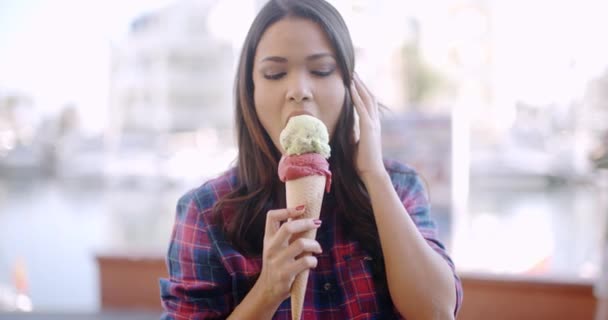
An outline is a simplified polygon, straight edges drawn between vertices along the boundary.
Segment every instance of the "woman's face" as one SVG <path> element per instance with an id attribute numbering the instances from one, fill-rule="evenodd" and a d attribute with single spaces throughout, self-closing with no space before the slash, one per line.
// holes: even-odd
<path id="1" fill-rule="evenodd" d="M 344 103 L 345 89 L 334 50 L 322 28 L 311 20 L 289 17 L 278 21 L 269 27 L 262 36 L 258 45 L 254 59 L 253 73 L 255 109 L 262 124 L 277 148 L 283 153 L 283 149 L 279 142 L 279 136 L 290 117 L 301 114 L 309 114 L 323 121 L 327 128 L 331 139 Z"/>

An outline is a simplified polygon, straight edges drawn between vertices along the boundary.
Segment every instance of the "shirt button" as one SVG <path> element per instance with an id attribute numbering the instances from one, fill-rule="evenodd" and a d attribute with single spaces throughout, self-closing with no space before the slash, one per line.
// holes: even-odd
<path id="1" fill-rule="evenodd" d="M 332 289 L 332 284 L 330 283 L 325 283 L 323 287 L 325 291 L 328 291 Z"/>

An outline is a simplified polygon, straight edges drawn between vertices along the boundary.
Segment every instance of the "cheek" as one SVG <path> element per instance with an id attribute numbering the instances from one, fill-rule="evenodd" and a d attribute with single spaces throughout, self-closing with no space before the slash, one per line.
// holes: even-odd
<path id="1" fill-rule="evenodd" d="M 256 110 L 272 111 L 276 112 L 276 109 L 281 107 L 282 97 L 278 92 L 277 88 L 266 85 L 262 83 L 261 85 L 256 84 L 254 91 L 254 102 L 256 106 Z"/>
<path id="2" fill-rule="evenodd" d="M 256 113 L 263 127 L 272 140 L 276 147 L 280 149 L 278 142 L 278 138 L 281 130 L 280 125 L 280 113 L 276 108 L 280 108 L 280 104 L 278 104 L 273 94 L 268 93 L 274 92 L 262 86 L 255 86 L 254 93 L 254 104 Z"/>
<path id="3" fill-rule="evenodd" d="M 341 81 L 331 81 L 333 82 L 321 84 L 318 88 L 317 97 L 319 105 L 326 110 L 329 108 L 334 109 L 340 109 L 344 101 L 345 87 Z"/>

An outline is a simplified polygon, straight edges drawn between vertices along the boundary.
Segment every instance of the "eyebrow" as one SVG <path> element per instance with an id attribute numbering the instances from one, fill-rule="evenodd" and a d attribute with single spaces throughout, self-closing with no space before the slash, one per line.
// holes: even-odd
<path id="1" fill-rule="evenodd" d="M 335 59 L 333 55 L 329 53 L 316 53 L 318 54 L 314 54 L 307 57 L 306 60 L 309 61 L 320 59 L 326 57 L 330 57 Z M 278 62 L 281 63 L 285 63 L 288 61 L 287 58 L 276 56 L 269 56 L 261 60 L 261 62 L 268 61 Z"/>

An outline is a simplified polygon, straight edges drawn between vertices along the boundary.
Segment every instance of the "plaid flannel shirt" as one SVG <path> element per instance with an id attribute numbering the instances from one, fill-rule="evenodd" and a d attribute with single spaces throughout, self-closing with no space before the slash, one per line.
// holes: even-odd
<path id="1" fill-rule="evenodd" d="M 225 319 L 245 297 L 251 286 L 251 278 L 260 272 L 262 264 L 261 257 L 248 258 L 236 251 L 226 239 L 221 227 L 211 222 L 212 207 L 218 199 L 232 190 L 236 184 L 236 170 L 232 169 L 218 178 L 209 181 L 200 187 L 187 193 L 178 201 L 176 219 L 167 257 L 169 279 L 160 279 L 162 305 L 165 311 L 161 319 Z M 317 240 L 325 251 L 318 256 L 318 266 L 310 272 L 303 311 L 302 319 L 404 319 L 395 309 L 387 289 L 378 291 L 372 279 L 371 266 L 371 257 L 364 252 L 356 241 L 345 238 L 345 232 L 336 219 L 339 213 L 330 193 L 325 196 L 321 212 L 322 225 L 317 232 Z M 454 270 L 454 265 L 437 236 L 436 227 L 430 216 L 430 206 L 425 189 L 419 176 L 410 168 L 400 163 L 387 161 L 386 166 L 394 186 L 408 213 L 429 246 L 442 256 L 452 269 L 456 285 L 457 306 L 453 312 L 457 313 L 462 302 L 462 285 Z M 289 298 L 278 307 L 273 319 L 291 319 Z"/>

